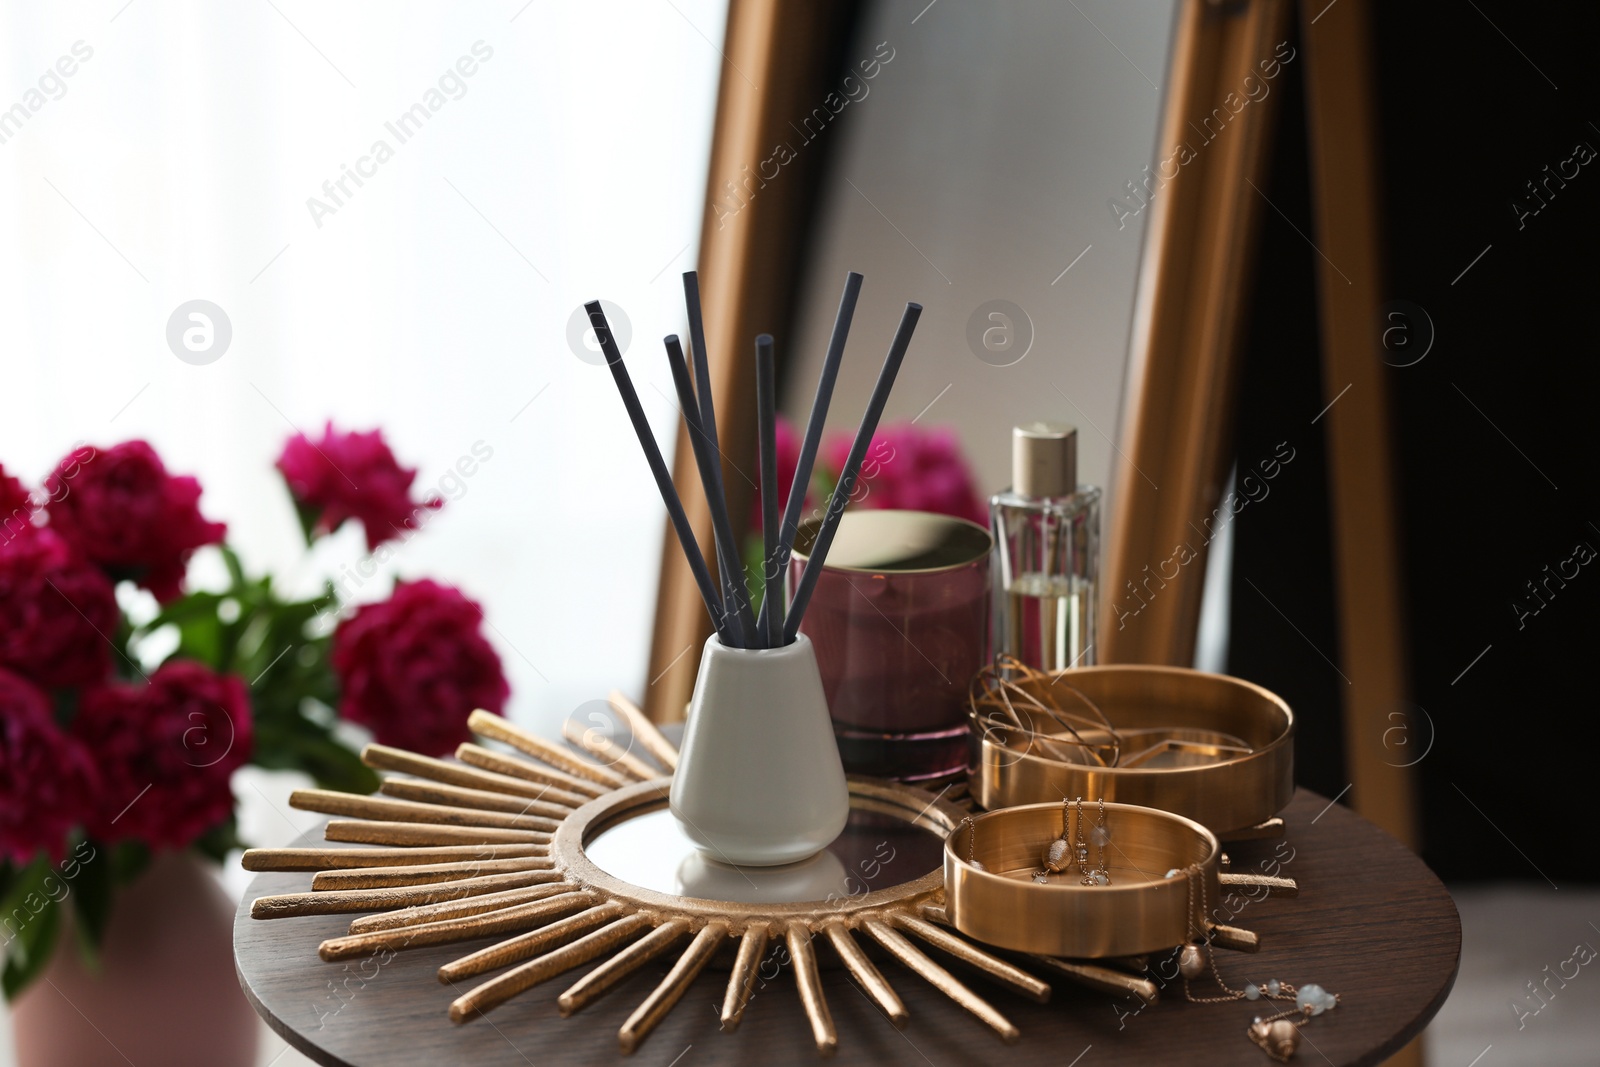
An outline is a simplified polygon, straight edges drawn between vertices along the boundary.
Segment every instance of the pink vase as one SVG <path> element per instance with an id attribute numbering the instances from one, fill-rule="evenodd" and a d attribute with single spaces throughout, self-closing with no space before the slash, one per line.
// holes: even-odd
<path id="1" fill-rule="evenodd" d="M 119 890 L 106 934 L 98 974 L 85 969 L 71 922 L 64 923 L 54 958 L 41 977 L 16 1000 L 13 1017 L 18 1067 L 125 1067 L 128 1063 L 169 1067 L 252 1067 L 257 1055 L 258 1021 L 239 988 L 231 955 L 233 906 L 202 860 L 187 852 L 160 854 L 134 883 Z"/>

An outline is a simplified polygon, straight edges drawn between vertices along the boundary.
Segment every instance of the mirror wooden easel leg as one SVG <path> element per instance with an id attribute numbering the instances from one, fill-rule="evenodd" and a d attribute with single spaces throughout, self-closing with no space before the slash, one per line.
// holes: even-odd
<path id="1" fill-rule="evenodd" d="M 824 97 L 836 65 L 836 53 L 857 10 L 857 0 L 730 0 L 707 186 L 707 204 L 697 262 L 701 278 L 710 372 L 729 509 L 740 537 L 755 487 L 756 455 L 753 342 L 759 332 L 775 335 L 780 368 L 788 353 L 791 294 L 796 286 L 822 158 L 818 151 L 799 157 L 774 178 L 761 172 L 776 145 L 792 137 L 787 125 Z M 693 688 L 701 647 L 713 629 L 689 568 L 669 529 L 663 528 L 663 552 L 644 705 L 645 713 L 656 722 L 681 721 Z M 674 479 L 700 545 L 712 545 L 711 522 L 686 430 L 680 427 L 673 462 Z M 714 572 L 716 553 L 706 552 Z"/>

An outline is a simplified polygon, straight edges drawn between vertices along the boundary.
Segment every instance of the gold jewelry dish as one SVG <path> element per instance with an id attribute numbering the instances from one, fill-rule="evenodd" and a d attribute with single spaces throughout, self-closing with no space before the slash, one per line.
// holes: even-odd
<path id="1" fill-rule="evenodd" d="M 679 953 L 668 974 L 640 1002 L 618 1031 L 621 1051 L 632 1053 L 722 949 L 734 956 L 720 1015 L 725 1032 L 739 1026 L 774 941 L 785 948 L 816 1046 L 826 1055 L 838 1044 L 818 967 L 820 940 L 896 1027 L 907 1024 L 908 1010 L 862 947 L 863 938 L 1010 1042 L 1021 1035 L 1003 1014 L 923 950 L 928 946 L 967 965 L 981 978 L 1036 1001 L 1048 1000 L 1050 984 L 949 931 L 943 906 L 942 840 L 965 819 L 965 811 L 920 790 L 864 778 L 850 781 L 853 842 L 784 868 L 746 870 L 706 861 L 690 848 L 661 871 L 638 856 L 678 830 L 665 809 L 677 752 L 634 707 L 614 693 L 611 702 L 652 764 L 595 731 L 568 736 L 593 759 L 525 732 L 497 716 L 475 711 L 468 725 L 477 736 L 509 746 L 510 752 L 464 743 L 453 763 L 374 744 L 362 754 L 366 764 L 389 773 L 376 797 L 303 789 L 290 798 L 296 808 L 338 816 L 324 829 L 328 841 L 359 843 L 359 847 L 253 850 L 243 857 L 247 870 L 316 872 L 308 892 L 256 899 L 251 914 L 260 920 L 358 912 L 346 935 L 323 941 L 318 953 L 326 962 L 478 940 L 493 942 L 440 968 L 441 1007 L 455 1023 L 468 1023 L 530 987 L 601 959 L 558 998 L 563 1015 L 579 1011 L 670 948 Z M 1109 967 L 1029 956 L 1022 962 L 1104 992 L 1156 1001 L 1155 983 Z M 912 876 L 876 889 L 894 870 Z"/>
<path id="2" fill-rule="evenodd" d="M 1001 948 L 1082 959 L 1140 956 L 1186 944 L 1197 931 L 1208 929 L 1202 901 L 1220 899 L 1220 848 L 1216 837 L 1197 822 L 1159 810 L 1125 804 L 1104 804 L 1105 824 L 1099 835 L 1088 829 L 1097 809 L 1058 803 L 1014 807 L 974 816 L 947 839 L 944 855 L 945 911 L 954 928 L 974 939 Z M 1082 839 L 1087 832 L 1105 856 L 1091 861 L 1083 848 L 1060 865 L 1048 862 L 1060 852 L 1054 843 Z M 1244 931 L 1210 928 L 1221 945 L 1230 933 L 1254 937 Z M 1107 870 L 1110 884 L 1083 880 L 1095 870 Z M 1037 878 L 1043 855 L 1050 872 L 1043 880 Z M 1203 892 L 1196 894 L 1192 879 L 1198 877 Z"/>
<path id="3" fill-rule="evenodd" d="M 977 674 L 968 695 L 973 734 L 969 785 L 976 803 L 991 810 L 1079 796 L 1159 809 L 1192 819 L 1226 839 L 1282 834 L 1276 815 L 1292 798 L 1294 716 L 1286 702 L 1264 688 L 1239 679 L 1183 668 L 1143 665 L 1109 665 L 1040 672 L 1007 658 Z"/>

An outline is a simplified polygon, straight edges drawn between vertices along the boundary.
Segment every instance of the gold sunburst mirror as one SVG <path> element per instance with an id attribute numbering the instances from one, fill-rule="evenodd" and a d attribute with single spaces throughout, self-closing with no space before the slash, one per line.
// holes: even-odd
<path id="1" fill-rule="evenodd" d="M 509 752 L 469 742 L 449 762 L 375 744 L 362 753 L 366 763 L 387 774 L 376 796 L 313 790 L 295 792 L 292 806 L 333 816 L 323 831 L 328 841 L 356 847 L 251 850 L 243 859 L 250 871 L 315 871 L 309 892 L 258 898 L 250 911 L 257 920 L 333 914 L 354 914 L 348 933 L 320 944 L 323 961 L 493 938 L 493 942 L 439 968 L 442 1007 L 453 1022 L 465 1025 L 529 988 L 601 959 L 558 998 L 562 1015 L 579 1012 L 649 961 L 676 951 L 676 962 L 623 1023 L 618 1035 L 622 1052 L 633 1052 L 724 947 L 733 957 L 721 1010 L 722 1029 L 737 1029 L 769 952 L 786 953 L 817 1049 L 827 1055 L 838 1045 L 814 948 L 819 938 L 895 1026 L 907 1025 L 908 1010 L 864 948 L 868 944 L 934 987 L 1010 1043 L 1020 1034 L 1004 1014 L 924 951 L 931 947 L 1012 993 L 1044 1002 L 1052 987 L 1028 969 L 1154 1003 L 1156 984 L 1116 966 L 1013 954 L 1007 960 L 975 945 L 949 927 L 944 911 L 943 842 L 968 816 L 949 796 L 870 779 L 851 780 L 851 824 L 828 851 L 784 868 L 744 869 L 701 857 L 666 810 L 676 750 L 632 704 L 614 693 L 610 703 L 633 734 L 628 750 L 598 732 L 566 731 L 577 751 L 541 739 L 491 714 L 474 712 L 468 726 L 479 739 L 509 747 Z"/>

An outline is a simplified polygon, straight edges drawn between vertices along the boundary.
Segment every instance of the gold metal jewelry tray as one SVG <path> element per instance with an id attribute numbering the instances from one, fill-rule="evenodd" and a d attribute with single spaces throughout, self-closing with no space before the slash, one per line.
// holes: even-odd
<path id="1" fill-rule="evenodd" d="M 1174 752 L 1158 766 L 1103 766 L 1087 748 L 1073 744 L 1057 719 L 1020 703 L 1014 706 L 1026 730 L 999 714 L 968 709 L 973 721 L 970 787 L 976 803 L 989 810 L 1079 797 L 1158 808 L 1196 821 L 1227 839 L 1273 819 L 1292 797 L 1294 715 L 1286 702 L 1267 689 L 1236 678 L 1182 668 L 1147 665 L 1108 665 L 1070 669 L 1049 675 L 1059 707 L 1071 707 L 1074 689 L 1093 701 L 1114 729 L 1148 752 L 1152 742 L 1170 741 Z M 1241 743 L 1249 751 L 1229 757 L 1228 743 Z"/>
<path id="2" fill-rule="evenodd" d="M 1109 842 L 1104 847 L 1111 885 L 1081 885 L 1077 869 L 1053 875 L 1042 885 L 1031 878 L 1048 843 L 1066 833 L 1077 839 L 1077 820 L 1060 802 L 1008 808 L 973 817 L 948 837 L 944 853 L 945 913 L 955 929 L 985 944 L 1038 954 L 1083 959 L 1135 956 L 1171 949 L 1207 928 L 1204 902 L 1219 900 L 1219 845 L 1216 837 L 1197 822 L 1156 809 L 1111 803 L 1105 805 Z M 1098 816 L 1097 805 L 1082 805 L 1086 841 Z M 1099 850 L 1090 845 L 1091 867 L 1098 862 Z"/>

